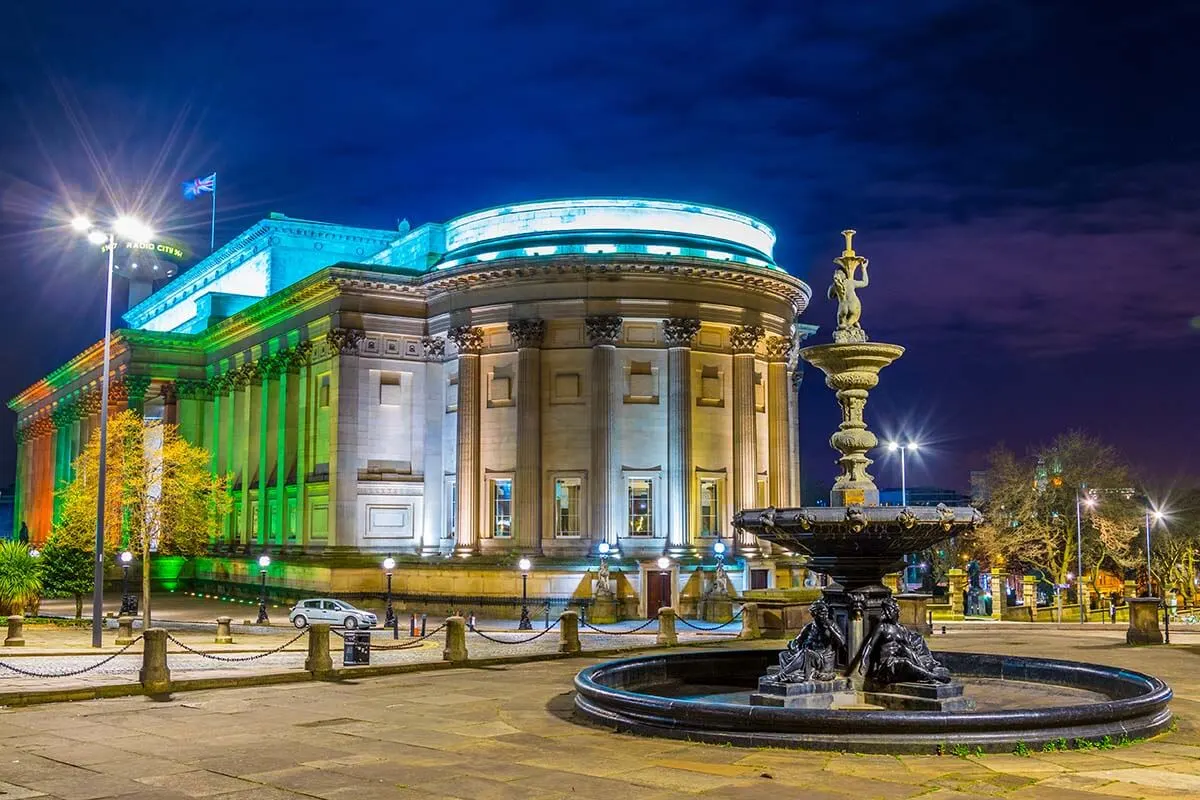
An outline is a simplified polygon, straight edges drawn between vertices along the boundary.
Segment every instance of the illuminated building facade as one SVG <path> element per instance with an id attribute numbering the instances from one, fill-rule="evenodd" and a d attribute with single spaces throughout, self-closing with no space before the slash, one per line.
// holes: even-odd
<path id="1" fill-rule="evenodd" d="M 229 556 L 266 549 L 312 564 L 367 554 L 426 556 L 429 564 L 496 561 L 516 551 L 544 558 L 547 593 L 574 593 L 602 541 L 619 550 L 627 567 L 670 554 L 678 571 L 723 538 L 744 584 L 777 585 L 773 555 L 751 537 L 735 541 L 729 520 L 742 507 L 799 505 L 796 343 L 812 329 L 797 323 L 811 291 L 773 262 L 774 231 L 758 220 L 722 209 L 667 201 L 587 199 L 538 202 L 480 211 L 447 222 L 390 232 L 269 216 L 132 308 L 114 338 L 112 408 L 133 408 L 178 424 L 184 436 L 210 450 L 214 470 L 231 474 L 235 504 L 215 551 Z M 25 520 L 35 542 L 49 535 L 55 514 L 54 489 L 71 479 L 71 461 L 97 426 L 102 346 L 96 344 L 12 400 L 18 419 L 18 485 L 14 526 Z M 629 569 L 635 594 L 645 572 Z"/>

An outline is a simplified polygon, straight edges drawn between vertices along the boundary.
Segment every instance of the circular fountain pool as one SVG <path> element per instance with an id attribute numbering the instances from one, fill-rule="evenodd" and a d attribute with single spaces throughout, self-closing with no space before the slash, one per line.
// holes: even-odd
<path id="1" fill-rule="evenodd" d="M 748 696 L 767 667 L 777 662 L 777 650 L 760 649 L 659 654 L 603 663 L 581 671 L 575 679 L 577 709 L 592 720 L 627 732 L 715 743 L 880 753 L 931 753 L 960 744 L 990 752 L 1011 752 L 1020 742 L 1033 749 L 1056 740 L 1118 741 L 1156 735 L 1170 724 L 1171 689 L 1158 678 L 1113 667 L 1049 659 L 950 652 L 933 653 L 964 684 L 980 710 L 967 712 L 904 711 L 872 709 L 804 709 L 749 705 Z"/>

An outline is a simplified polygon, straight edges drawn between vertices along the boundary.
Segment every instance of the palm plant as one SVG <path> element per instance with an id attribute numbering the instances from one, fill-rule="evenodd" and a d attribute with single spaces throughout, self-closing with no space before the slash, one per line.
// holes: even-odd
<path id="1" fill-rule="evenodd" d="M 0 611 L 10 614 L 23 614 L 26 609 L 35 606 L 40 599 L 42 591 L 41 571 L 38 557 L 34 556 L 27 546 L 18 542 L 10 541 L 0 544 Z"/>

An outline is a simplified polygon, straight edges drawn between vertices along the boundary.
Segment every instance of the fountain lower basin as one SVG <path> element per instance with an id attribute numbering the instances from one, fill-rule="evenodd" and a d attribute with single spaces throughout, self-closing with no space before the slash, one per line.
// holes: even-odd
<path id="1" fill-rule="evenodd" d="M 757 649 L 660 654 L 609 662 L 585 669 L 575 677 L 576 708 L 589 719 L 630 733 L 752 747 L 762 746 L 878 753 L 934 754 L 949 746 L 963 745 L 989 752 L 1012 752 L 1019 742 L 1034 750 L 1054 740 L 1118 741 L 1152 736 L 1169 727 L 1171 689 L 1156 677 L 1107 666 L 1050 659 L 951 652 L 933 653 L 958 680 L 1009 681 L 1008 703 L 1023 683 L 1076 689 L 1073 705 L 1042 706 L 992 711 L 954 712 L 806 709 L 753 706 L 748 703 L 713 701 L 714 687 L 749 692 L 777 658 L 777 650 Z"/>

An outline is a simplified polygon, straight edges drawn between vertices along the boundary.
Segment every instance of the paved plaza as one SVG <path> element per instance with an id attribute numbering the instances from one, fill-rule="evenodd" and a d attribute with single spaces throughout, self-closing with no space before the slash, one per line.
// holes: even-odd
<path id="1" fill-rule="evenodd" d="M 1187 643 L 1159 648 L 1129 649 L 1120 642 L 1120 629 L 1076 631 L 1021 629 L 1010 632 L 956 630 L 933 639 L 936 648 L 1063 657 L 1117 665 L 1155 673 L 1173 684 L 1178 730 L 1158 739 L 1118 749 L 1017 755 L 894 757 L 726 747 L 619 735 L 579 720 L 573 713 L 571 679 L 591 658 L 447 670 L 344 681 L 183 693 L 164 703 L 137 697 L 11 709 L 0 713 L 0 798 L 11 800 L 39 797 L 86 800 L 119 796 L 128 800 L 213 797 L 229 800 L 420 798 L 621 798 L 932 798 L 1027 797 L 1031 798 L 1200 797 L 1200 689 L 1200 647 Z"/>

